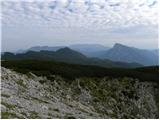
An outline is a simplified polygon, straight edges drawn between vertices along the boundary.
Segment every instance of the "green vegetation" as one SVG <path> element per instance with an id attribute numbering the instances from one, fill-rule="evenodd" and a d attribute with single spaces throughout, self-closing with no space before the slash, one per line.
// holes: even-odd
<path id="1" fill-rule="evenodd" d="M 93 105 L 97 113 L 112 116 L 111 118 L 119 118 L 118 114 L 122 116 L 121 118 L 139 118 L 138 115 L 146 116 L 146 110 L 148 114 L 152 114 L 152 113 L 157 115 L 157 111 L 155 112 L 149 110 L 151 110 L 151 106 L 149 105 L 153 104 L 148 100 L 147 92 L 142 98 L 141 94 L 142 87 L 144 84 L 148 84 L 148 82 L 141 82 L 138 80 L 130 78 L 125 77 L 123 78 L 114 78 L 112 79 L 108 77 L 106 77 L 101 79 L 97 78 L 82 78 L 78 79 L 79 83 L 81 89 L 87 91 L 92 97 L 90 98 L 86 95 L 84 99 L 86 102 L 86 98 L 88 102 L 89 103 Z M 155 93 L 150 93 L 155 97 L 155 101 L 158 105 L 158 95 L 156 91 Z M 155 84 L 152 89 L 158 90 L 158 84 Z M 143 90 L 148 91 L 150 88 L 146 85 L 144 88 L 143 86 Z M 72 86 L 76 86 L 76 81 L 74 81 L 74 85 Z M 143 105 L 140 103 L 139 105 L 139 101 L 143 103 Z M 74 89 L 74 87 L 72 91 L 76 91 Z M 81 95 L 82 93 L 78 94 Z M 107 111 L 110 110 L 112 111 Z"/>
<path id="2" fill-rule="evenodd" d="M 63 48 L 55 52 L 53 51 L 41 51 L 39 52 L 29 51 L 25 53 L 17 54 L 9 53 L 7 52 L 2 55 L 2 60 L 33 60 L 50 61 L 56 61 L 69 63 L 73 64 L 90 65 L 95 65 L 103 67 L 122 67 L 129 68 L 140 67 L 143 65 L 136 63 L 130 63 L 120 62 L 116 62 L 106 59 L 103 60 L 98 58 L 89 58 L 82 54 L 76 51 L 72 50 L 68 48 Z"/>
<path id="3" fill-rule="evenodd" d="M 37 97 L 32 97 L 32 99 L 40 102 L 40 103 L 44 103 L 48 104 L 48 102 L 41 99 L 35 98 Z"/>
<path id="4" fill-rule="evenodd" d="M 73 116 L 66 116 L 63 118 L 68 119 L 77 119 Z"/>
<path id="5" fill-rule="evenodd" d="M 39 76 L 45 76 L 49 78 L 50 80 L 54 80 L 54 77 L 50 75 L 59 75 L 66 79 L 67 81 L 72 80 L 76 79 L 74 78 L 89 77 L 93 77 L 102 78 L 106 76 L 116 78 L 126 77 L 137 78 L 142 81 L 149 81 L 158 82 L 159 80 L 159 70 L 158 66 L 147 67 L 139 68 L 104 68 L 96 66 L 80 65 L 63 63 L 61 62 L 48 61 L 22 60 L 18 60 L 14 61 L 2 61 L 2 66 L 8 68 L 9 68 L 21 73 L 27 73 L 31 72 Z"/>
<path id="6" fill-rule="evenodd" d="M 21 114 L 27 117 L 27 113 L 25 112 L 21 112 Z"/>
<path id="7" fill-rule="evenodd" d="M 50 111 L 53 111 L 60 112 L 58 108 L 49 108 Z"/>
<path id="8" fill-rule="evenodd" d="M 6 103 L 2 101 L 1 104 L 6 106 L 6 108 L 11 109 L 15 108 L 17 106 L 15 105 Z"/>
<path id="9" fill-rule="evenodd" d="M 130 69 L 119 69 L 115 68 L 109 69 L 93 66 L 89 66 L 75 65 L 55 62 L 33 61 L 3 61 L 1 66 L 6 66 L 22 73 L 32 72 L 38 75 L 45 75 L 50 78 L 47 82 L 47 79 L 43 79 L 42 84 L 46 81 L 45 88 L 42 93 L 49 93 L 47 98 L 45 96 L 41 97 L 36 97 L 32 96 L 25 96 L 27 101 L 31 101 L 33 106 L 36 103 L 44 104 L 48 102 L 44 100 L 51 100 L 53 101 L 46 106 L 46 112 L 44 114 L 38 111 L 34 111 L 28 110 L 22 113 L 21 109 L 19 114 L 15 112 L 15 113 L 26 118 L 41 118 L 45 117 L 50 118 L 62 118 L 69 119 L 82 118 L 82 117 L 86 118 L 89 116 L 92 118 L 126 118 L 158 118 L 159 95 L 158 92 L 159 87 L 158 80 L 158 67 L 149 67 Z M 56 102 L 56 98 L 61 98 L 60 101 L 66 106 L 60 108 L 58 104 L 52 105 L 52 102 Z M 67 72 L 69 76 L 63 78 L 61 77 L 66 68 L 72 70 L 72 72 L 68 71 Z M 14 106 L 1 102 L 6 106 L 9 111 L 18 110 L 16 109 L 10 109 L 15 107 Z M 132 71 L 136 75 L 129 77 L 123 77 L 129 75 L 127 74 Z M 51 74 L 43 74 L 45 73 L 37 74 L 37 73 L 42 70 L 47 72 Z M 145 75 L 141 78 L 140 76 L 136 77 L 137 73 Z M 9 116 L 8 117 L 8 113 L 4 113 L 4 117 L 13 118 Z M 37 87 L 39 88 L 34 92 L 37 93 L 41 88 Z M 53 96 L 57 97 L 54 99 L 48 99 Z M 34 80 L 38 82 L 36 75 Z M 118 71 L 122 73 L 122 76 L 118 73 Z M 34 89 L 37 84 L 33 84 Z M 139 79 L 135 79 L 131 77 L 140 78 Z M 75 70 L 78 74 L 74 74 Z M 152 78 L 152 74 L 156 78 Z M 61 74 L 54 74 L 59 72 Z M 27 77 L 29 81 L 31 78 Z M 14 79 L 18 82 L 17 78 Z M 55 67 L 56 71 L 53 71 Z M 102 76 L 96 76 L 100 74 Z M 21 92 L 21 86 L 19 90 Z M 17 105 L 16 108 L 20 108 Z M 61 111 L 61 108 L 65 109 Z M 69 110 L 73 108 L 75 112 L 73 110 Z M 110 75 L 108 73 L 111 71 Z M 116 75 L 120 75 L 117 77 Z"/>
<path id="10" fill-rule="evenodd" d="M 34 111 L 30 111 L 30 117 L 28 118 L 33 119 L 38 119 L 39 118 L 38 113 Z"/>
<path id="11" fill-rule="evenodd" d="M 1 93 L 1 96 L 8 98 L 11 96 L 3 93 Z"/>
<path id="12" fill-rule="evenodd" d="M 8 112 L 1 112 L 2 119 L 8 119 L 13 118 L 11 119 L 16 118 L 21 118 L 14 113 Z"/>
<path id="13" fill-rule="evenodd" d="M 28 88 L 27 87 L 23 82 L 23 80 L 20 80 L 16 81 L 16 83 L 24 88 Z"/>

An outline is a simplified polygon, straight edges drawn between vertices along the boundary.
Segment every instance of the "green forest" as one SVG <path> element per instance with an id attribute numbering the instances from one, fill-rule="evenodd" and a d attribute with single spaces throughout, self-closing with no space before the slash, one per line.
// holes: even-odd
<path id="1" fill-rule="evenodd" d="M 9 68 L 21 73 L 25 73 L 26 74 L 30 72 L 34 73 L 36 75 L 41 76 L 45 76 L 50 79 L 52 79 L 53 75 L 58 75 L 64 78 L 69 81 L 70 80 L 74 80 L 75 78 L 90 77 L 95 77 L 102 78 L 108 76 L 106 77 L 116 78 L 127 77 L 136 78 L 142 81 L 148 81 L 157 82 L 158 84 L 159 74 L 159 67 L 157 66 L 146 67 L 136 68 L 105 68 L 97 66 L 89 65 L 82 65 L 65 63 L 61 62 L 51 61 L 47 61 L 29 60 L 11 60 L 7 61 L 2 61 L 1 63 L 3 67 Z"/>

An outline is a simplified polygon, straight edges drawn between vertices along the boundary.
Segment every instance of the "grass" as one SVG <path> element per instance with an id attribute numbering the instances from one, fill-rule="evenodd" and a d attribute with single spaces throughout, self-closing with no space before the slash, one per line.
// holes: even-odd
<path id="1" fill-rule="evenodd" d="M 27 87 L 23 82 L 23 80 L 20 80 L 16 81 L 16 83 L 24 88 L 28 88 Z"/>
<path id="2" fill-rule="evenodd" d="M 78 108 L 78 110 L 84 113 L 90 113 L 86 110 L 81 108 Z"/>
<path id="3" fill-rule="evenodd" d="M 11 96 L 3 93 L 2 94 L 1 92 L 1 96 L 4 97 L 9 98 Z"/>
<path id="4" fill-rule="evenodd" d="M 16 105 L 6 103 L 2 101 L 1 104 L 5 105 L 7 107 L 5 108 L 12 109 L 16 107 Z"/>
<path id="5" fill-rule="evenodd" d="M 28 115 L 24 112 L 21 112 L 22 115 L 26 116 Z"/>
<path id="6" fill-rule="evenodd" d="M 50 111 L 53 111 L 60 112 L 58 108 L 49 108 Z"/>
<path id="7" fill-rule="evenodd" d="M 7 112 L 1 112 L 2 119 L 9 119 L 18 118 L 22 118 L 18 116 L 14 113 L 8 112 Z"/>
<path id="8" fill-rule="evenodd" d="M 64 119 L 77 119 L 73 116 L 69 116 L 68 115 L 64 116 Z"/>
<path id="9" fill-rule="evenodd" d="M 34 111 L 30 111 L 30 117 L 28 118 L 32 119 L 36 119 L 39 118 L 38 113 Z"/>
<path id="10" fill-rule="evenodd" d="M 48 113 L 48 116 L 52 116 L 52 114 L 50 113 Z"/>
<path id="11" fill-rule="evenodd" d="M 40 102 L 40 103 L 44 103 L 48 104 L 48 102 L 35 97 L 32 97 L 32 99 Z"/>

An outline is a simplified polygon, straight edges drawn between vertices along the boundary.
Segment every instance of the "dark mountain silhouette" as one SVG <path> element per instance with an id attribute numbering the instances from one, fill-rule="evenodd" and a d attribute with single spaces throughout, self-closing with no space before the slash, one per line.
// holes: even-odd
<path id="1" fill-rule="evenodd" d="M 30 51 L 34 51 L 39 52 L 43 50 L 48 51 L 56 51 L 62 48 L 68 47 L 76 51 L 80 52 L 85 55 L 93 57 L 95 57 L 95 55 L 96 53 L 101 51 L 105 51 L 109 49 L 109 47 L 106 47 L 102 45 L 96 44 L 72 44 L 74 45 L 66 46 L 35 46 L 30 48 L 26 50 L 19 50 L 15 53 L 24 53 Z"/>
<path id="2" fill-rule="evenodd" d="M 110 60 L 106 60 L 108 59 L 103 60 L 96 58 L 89 58 L 79 52 L 73 50 L 67 47 L 64 48 L 62 48 L 54 52 L 55 51 L 43 51 L 37 52 L 33 51 L 29 51 L 25 53 L 18 54 L 8 53 L 4 53 L 2 56 L 2 60 L 37 60 L 54 61 L 58 61 L 62 62 L 78 64 L 87 65 L 95 65 L 105 67 L 127 67 L 125 68 L 132 67 L 139 67 L 143 66 L 137 63 L 131 63 L 117 62 L 113 62 Z"/>

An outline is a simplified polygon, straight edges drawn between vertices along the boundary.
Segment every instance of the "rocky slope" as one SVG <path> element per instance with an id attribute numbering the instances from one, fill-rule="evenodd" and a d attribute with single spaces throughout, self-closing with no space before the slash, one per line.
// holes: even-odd
<path id="1" fill-rule="evenodd" d="M 139 80 L 130 78 L 124 78 L 112 79 L 107 77 L 102 79 L 92 78 L 80 78 L 73 81 L 68 82 L 64 79 L 58 76 L 53 76 L 52 80 L 49 80 L 45 77 L 38 77 L 31 73 L 24 75 L 5 68 L 1 68 L 2 73 L 1 74 L 1 95 L 2 97 L 1 102 L 2 118 L 158 118 L 158 86 L 156 83 L 148 82 L 140 82 Z"/>

